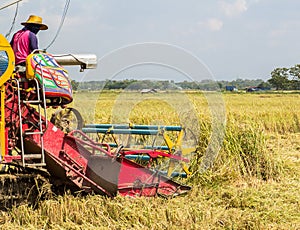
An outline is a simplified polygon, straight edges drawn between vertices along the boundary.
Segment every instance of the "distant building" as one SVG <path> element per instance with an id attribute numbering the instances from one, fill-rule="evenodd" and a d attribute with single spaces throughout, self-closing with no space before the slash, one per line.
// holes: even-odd
<path id="1" fill-rule="evenodd" d="M 247 90 L 245 91 L 249 92 L 253 92 L 262 91 L 271 90 L 271 88 L 269 87 L 249 87 L 245 89 Z"/>
<path id="2" fill-rule="evenodd" d="M 139 92 L 143 94 L 148 93 L 155 93 L 158 91 L 155 89 L 143 89 Z"/>
<path id="3" fill-rule="evenodd" d="M 239 90 L 235 87 L 237 86 L 225 86 L 225 90 L 228 91 L 232 91 L 230 92 L 237 91 Z"/>

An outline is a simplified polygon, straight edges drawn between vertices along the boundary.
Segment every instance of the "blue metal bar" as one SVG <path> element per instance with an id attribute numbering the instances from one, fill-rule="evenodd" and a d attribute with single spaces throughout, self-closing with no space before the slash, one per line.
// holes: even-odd
<path id="1" fill-rule="evenodd" d="M 170 177 L 172 178 L 175 177 L 187 178 L 187 174 L 184 172 L 173 172 Z M 163 175 L 167 175 L 167 171 L 159 171 L 159 173 Z"/>
<path id="2" fill-rule="evenodd" d="M 128 129 L 131 127 L 127 124 L 87 124 L 86 123 L 85 128 L 93 128 L 108 129 L 112 128 L 121 129 Z"/>
<path id="3" fill-rule="evenodd" d="M 180 126 L 166 126 L 150 125 L 131 125 L 133 126 L 129 126 L 133 129 L 149 129 L 158 130 L 163 129 L 167 131 L 181 131 L 182 129 L 182 127 Z"/>
<path id="4" fill-rule="evenodd" d="M 82 128 L 82 131 L 85 133 L 95 133 L 112 134 L 129 134 L 146 135 L 157 135 L 159 131 L 160 130 L 155 130 L 131 129 L 114 129 L 96 128 Z"/>
<path id="5" fill-rule="evenodd" d="M 164 150 L 169 150 L 168 146 L 154 146 L 148 145 L 143 148 L 148 149 Z"/>
<path id="6" fill-rule="evenodd" d="M 144 155 L 125 155 L 125 158 L 132 160 L 140 160 L 149 161 L 150 160 L 150 156 Z"/>
<path id="7" fill-rule="evenodd" d="M 155 130 L 159 130 L 163 129 L 167 131 L 181 131 L 183 127 L 179 126 L 167 126 L 149 125 L 138 125 L 120 124 L 88 124 L 84 126 L 86 127 L 84 128 L 92 128 L 109 129 L 109 128 L 116 129 L 136 129 Z"/>

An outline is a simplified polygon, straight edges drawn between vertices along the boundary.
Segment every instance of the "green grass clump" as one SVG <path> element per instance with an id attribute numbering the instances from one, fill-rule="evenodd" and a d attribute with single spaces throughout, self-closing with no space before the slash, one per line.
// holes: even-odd
<path id="1" fill-rule="evenodd" d="M 220 182 L 246 180 L 254 178 L 264 180 L 279 180 L 283 170 L 283 166 L 281 162 L 268 151 L 267 144 L 267 138 L 262 128 L 258 125 L 253 123 L 236 127 L 237 123 L 233 119 L 228 118 L 222 145 L 218 153 L 213 158 L 209 158 L 207 148 L 209 144 L 210 128 L 203 124 L 202 126 L 199 144 L 197 149 L 198 153 L 197 157 L 194 158 L 190 168 L 194 173 L 189 180 L 196 184 L 198 182 L 204 184 L 211 183 L 213 182 L 219 184 Z M 205 171 L 203 166 L 203 162 L 207 161 L 207 157 L 211 162 L 210 168 Z M 202 134 L 206 132 L 206 136 Z"/>

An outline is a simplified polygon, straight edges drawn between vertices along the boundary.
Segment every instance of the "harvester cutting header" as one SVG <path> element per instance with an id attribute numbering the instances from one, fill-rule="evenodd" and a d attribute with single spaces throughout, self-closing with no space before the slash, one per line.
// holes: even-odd
<path id="1" fill-rule="evenodd" d="M 189 159 L 184 156 L 196 150 L 193 148 L 183 148 L 182 141 L 186 134 L 186 130 L 180 126 L 158 126 L 123 124 L 92 124 L 84 125 L 78 110 L 65 107 L 73 101 L 73 94 L 68 71 L 62 66 L 67 65 L 78 65 L 82 70 L 88 68 L 96 68 L 97 62 L 95 55 L 52 55 L 43 51 L 37 50 L 26 57 L 24 68 L 16 68 L 15 62 L 16 58 L 11 46 L 4 36 L 0 35 L 0 79 L 1 95 L 0 126 L 1 144 L 0 165 L 2 170 L 0 179 L 4 181 L 17 171 L 18 175 L 24 171 L 46 172 L 53 183 L 62 184 L 72 189 L 88 193 L 92 192 L 112 197 L 118 194 L 130 196 L 173 196 L 184 194 L 191 189 L 189 186 L 183 185 L 173 180 L 174 176 L 187 177 L 190 173 L 188 166 Z M 78 123 L 75 129 L 71 127 L 69 118 L 70 112 L 76 116 Z M 51 115 L 53 116 L 48 120 L 48 107 L 64 107 Z M 150 138 L 137 138 L 140 142 L 138 147 L 128 141 L 140 136 Z M 11 195 L 0 191 L 0 198 Z M 127 136 L 127 142 L 122 141 L 123 136 Z M 141 143 L 141 139 L 149 142 Z M 162 165 L 157 162 L 164 162 Z M 149 139 L 153 140 L 150 144 Z"/>

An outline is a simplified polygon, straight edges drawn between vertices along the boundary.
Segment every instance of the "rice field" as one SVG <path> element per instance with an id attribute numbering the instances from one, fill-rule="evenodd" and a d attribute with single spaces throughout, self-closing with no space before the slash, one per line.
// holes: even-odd
<path id="1" fill-rule="evenodd" d="M 41 201 L 35 208 L 24 205 L 0 213 L 0 229 L 7 229 L 300 229 L 300 111 L 300 93 L 285 93 L 253 94 L 245 93 L 221 94 L 194 92 L 163 92 L 143 95 L 137 92 L 115 91 L 102 91 L 100 92 L 76 92 L 73 106 L 80 111 L 86 123 L 124 123 L 170 125 L 181 125 L 191 128 L 197 135 L 197 157 L 193 158 L 189 168 L 193 173 L 190 177 L 181 181 L 193 187 L 192 191 L 185 196 L 168 199 L 158 197 L 152 198 L 138 198 L 118 197 L 111 199 L 96 195 L 82 196 L 75 196 L 68 193 L 63 196 L 52 195 L 52 198 Z M 205 158 L 209 151 L 217 153 Z M 208 164 L 204 164 L 208 158 Z"/>

